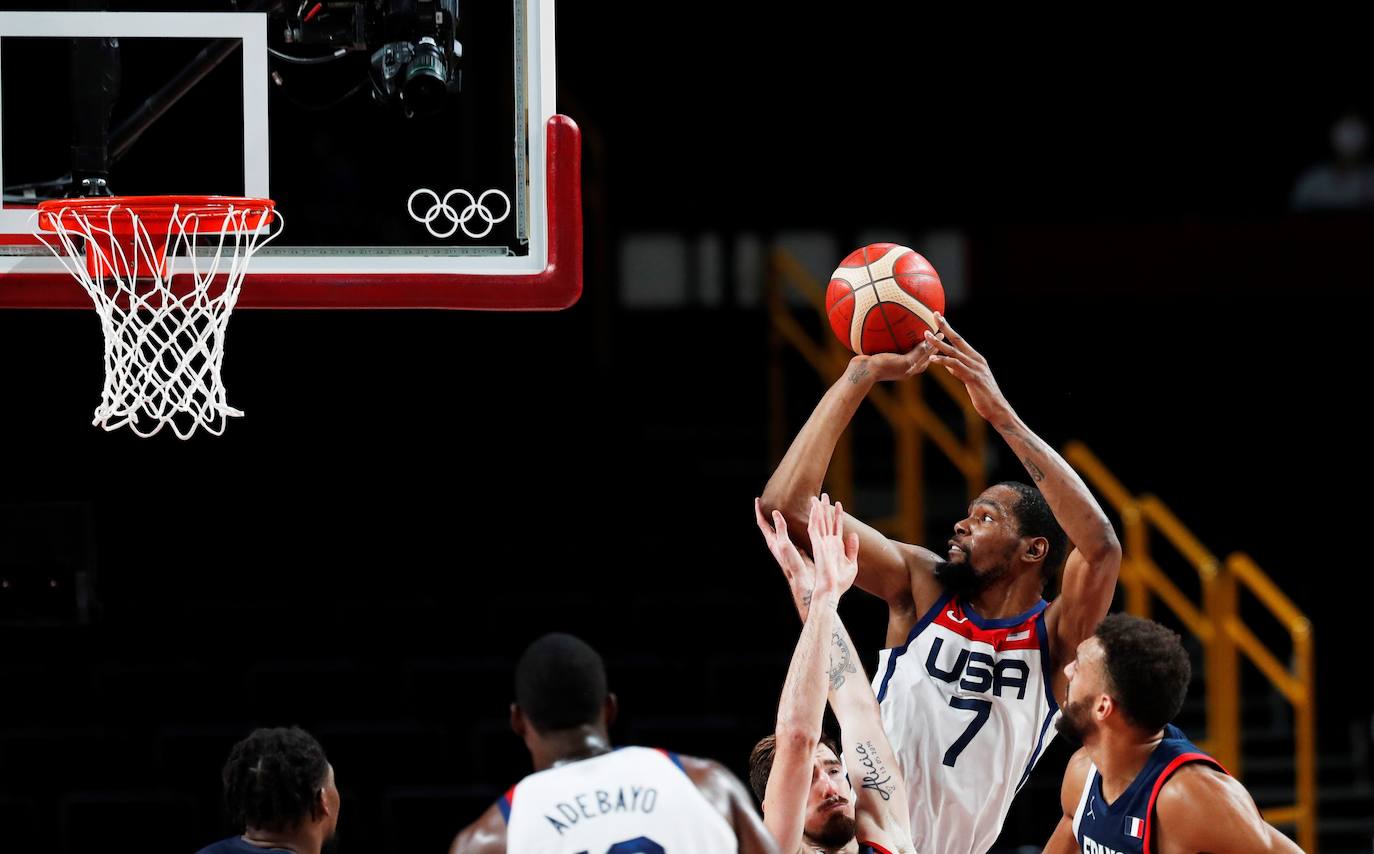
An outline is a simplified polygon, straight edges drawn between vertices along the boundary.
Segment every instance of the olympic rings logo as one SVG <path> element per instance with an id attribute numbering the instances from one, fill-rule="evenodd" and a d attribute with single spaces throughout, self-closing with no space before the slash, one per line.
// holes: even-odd
<path id="1" fill-rule="evenodd" d="M 460 227 L 469 238 L 478 239 L 488 235 L 496 223 L 502 222 L 509 216 L 511 209 L 509 197 L 499 189 L 488 189 L 476 198 L 466 190 L 460 189 L 451 190 L 441 198 L 434 190 L 423 188 L 414 191 L 410 196 L 407 203 L 408 210 L 413 220 L 424 225 L 433 237 L 442 239 L 452 236 Z M 433 202 L 423 215 L 417 213 L 413 205 L 417 197 L 427 194 Z M 494 195 L 500 197 L 506 207 L 498 217 L 486 203 L 487 199 Z M 458 194 L 464 197 L 467 203 L 460 213 L 449 201 Z M 486 224 L 479 232 L 468 226 L 475 216 Z M 434 224 L 441 216 L 449 221 L 446 231 Z"/>

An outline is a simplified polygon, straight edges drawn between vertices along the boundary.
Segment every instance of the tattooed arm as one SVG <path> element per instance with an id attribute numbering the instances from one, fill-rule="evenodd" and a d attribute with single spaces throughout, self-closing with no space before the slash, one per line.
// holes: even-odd
<path id="1" fill-rule="evenodd" d="M 779 705 L 775 734 L 775 753 L 763 803 L 764 822 L 782 852 L 797 852 L 801 846 L 815 755 L 821 734 L 830 666 L 828 655 L 837 617 L 835 609 L 840 596 L 832 575 L 823 581 L 818 578 L 810 598 L 802 631 L 786 677 Z M 812 497 L 811 524 L 819 537 L 817 526 L 820 503 Z"/>
<path id="2" fill-rule="evenodd" d="M 911 836 L 907 792 L 896 758 L 882 725 L 879 707 L 865 672 L 842 621 L 837 619 L 832 636 L 829 700 L 841 728 L 845 763 L 856 798 L 857 838 L 864 843 L 879 845 L 895 854 L 916 851 Z"/>
<path id="3" fill-rule="evenodd" d="M 894 854 L 910 854 L 915 851 L 911 836 L 907 793 L 895 756 L 883 728 L 879 707 L 859 658 L 842 620 L 836 614 L 830 636 L 828 677 L 829 701 L 841 726 L 844 760 L 855 797 L 857 838 L 863 843 L 879 845 Z M 842 584 L 856 575 L 859 543 L 852 533 L 846 543 L 843 531 L 845 517 L 839 504 L 832 509 L 824 495 L 818 505 L 819 521 L 813 512 L 811 535 L 815 556 L 814 569 L 816 597 L 823 588 L 823 580 L 834 576 Z M 787 573 L 792 582 L 795 573 Z"/>
<path id="4" fill-rule="evenodd" d="M 1026 426 L 1003 396 L 984 357 L 976 351 L 938 314 L 939 330 L 944 333 L 944 341 L 928 334 L 926 339 L 937 351 L 930 360 L 964 383 L 976 410 L 998 431 L 1023 464 L 1074 547 L 1065 564 L 1061 582 L 1061 593 L 1045 615 L 1054 663 L 1056 698 L 1063 702 L 1063 666 L 1074 657 L 1078 644 L 1091 635 L 1109 608 L 1116 586 L 1121 560 L 1121 547 L 1112 525 L 1082 480 L 1063 458 Z"/>

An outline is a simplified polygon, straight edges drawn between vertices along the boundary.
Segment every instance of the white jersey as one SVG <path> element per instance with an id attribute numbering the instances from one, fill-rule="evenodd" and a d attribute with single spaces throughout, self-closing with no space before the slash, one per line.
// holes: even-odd
<path id="1" fill-rule="evenodd" d="M 507 851 L 516 854 L 717 854 L 739 849 L 734 830 L 687 776 L 676 754 L 654 749 L 627 746 L 607 754 L 555 767 L 530 775 L 508 791 L 498 804 L 507 822 Z"/>
<path id="2" fill-rule="evenodd" d="M 924 854 L 983 854 L 995 843 L 1011 803 L 1056 731 L 1051 725 L 1059 710 L 1050 685 L 1051 668 L 1043 600 L 1025 613 L 1005 619 L 985 619 L 947 593 L 914 626 L 904 646 L 880 652 L 874 683 L 884 726 L 906 783 L 914 845 Z"/>

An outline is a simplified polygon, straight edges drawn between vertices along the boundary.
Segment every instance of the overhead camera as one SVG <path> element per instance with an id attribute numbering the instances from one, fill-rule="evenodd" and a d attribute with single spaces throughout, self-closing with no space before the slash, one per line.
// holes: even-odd
<path id="1" fill-rule="evenodd" d="M 447 95 L 460 92 L 462 45 L 457 41 L 458 0 L 354 0 L 350 2 L 320 2 L 305 0 L 285 26 L 285 41 L 290 44 L 335 47 L 336 54 L 368 52 L 371 60 L 370 75 L 374 99 L 384 103 L 398 103 L 408 116 L 434 114 L 442 108 Z"/>

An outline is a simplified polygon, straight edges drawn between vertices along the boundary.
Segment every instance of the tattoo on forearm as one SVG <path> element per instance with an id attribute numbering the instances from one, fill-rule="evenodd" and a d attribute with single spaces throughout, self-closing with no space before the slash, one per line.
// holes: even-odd
<path id="1" fill-rule="evenodd" d="M 804 593 L 802 597 L 802 602 L 804 606 L 809 607 L 811 603 L 813 596 L 813 591 L 809 591 Z"/>
<path id="2" fill-rule="evenodd" d="M 869 371 L 867 364 L 861 363 L 853 368 L 848 375 L 848 378 L 851 383 L 857 385 L 868 375 Z"/>
<path id="3" fill-rule="evenodd" d="M 857 672 L 851 651 L 843 636 L 838 630 L 832 633 L 831 667 L 829 676 L 832 690 L 838 690 L 845 682 L 845 674 Z"/>
<path id="4" fill-rule="evenodd" d="M 871 741 L 855 744 L 854 750 L 861 766 L 866 769 L 861 779 L 861 787 L 875 792 L 885 801 L 889 800 L 897 787 L 892 782 L 892 777 L 886 768 L 880 757 L 879 752 Z"/>
<path id="5" fill-rule="evenodd" d="M 1008 440 L 1016 440 L 1027 446 L 1028 450 L 1035 451 L 1035 445 L 1030 436 L 1026 435 L 1012 423 L 997 424 L 998 431 Z M 1045 477 L 1044 472 L 1029 455 L 1021 459 L 1024 466 L 1035 482 L 1042 482 Z"/>

